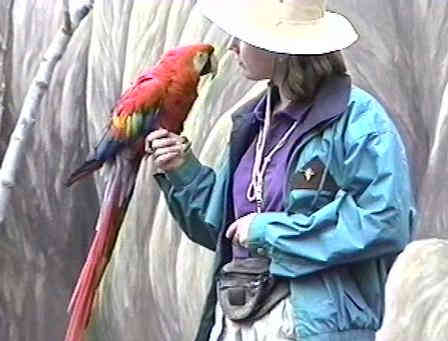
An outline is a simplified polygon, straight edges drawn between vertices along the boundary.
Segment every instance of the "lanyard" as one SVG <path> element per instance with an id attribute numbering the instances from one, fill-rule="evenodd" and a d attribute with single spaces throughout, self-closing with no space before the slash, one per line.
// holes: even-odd
<path id="1" fill-rule="evenodd" d="M 260 129 L 256 143 L 256 147 L 254 165 L 253 165 L 251 182 L 248 187 L 246 195 L 249 202 L 255 202 L 257 213 L 261 213 L 264 206 L 263 190 L 264 186 L 264 179 L 266 171 L 275 153 L 283 147 L 298 124 L 297 120 L 293 123 L 279 141 L 265 157 L 264 153 L 266 146 L 267 137 L 271 124 L 272 115 L 271 102 L 272 84 L 269 82 L 266 105 L 264 124 Z"/>

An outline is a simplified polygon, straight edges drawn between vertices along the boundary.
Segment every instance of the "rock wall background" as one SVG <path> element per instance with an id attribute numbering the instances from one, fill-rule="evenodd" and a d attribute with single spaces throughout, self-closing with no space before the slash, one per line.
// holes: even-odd
<path id="1" fill-rule="evenodd" d="M 62 340 L 67 320 L 66 306 L 88 249 L 104 183 L 102 174 L 68 190 L 61 185 L 69 172 L 81 162 L 104 128 L 108 113 L 115 100 L 139 72 L 153 64 L 165 50 L 178 45 L 201 41 L 214 43 L 221 61 L 219 75 L 212 83 L 206 80 L 201 84 L 200 96 L 186 125 L 185 133 L 193 140 L 193 148 L 203 162 L 213 166 L 225 150 L 230 126 L 230 113 L 237 105 L 260 91 L 263 86 L 240 78 L 234 58 L 225 48 L 229 37 L 197 13 L 194 0 L 163 0 L 141 1 L 97 0 L 94 9 L 76 32 L 53 77 L 50 89 L 41 106 L 41 118 L 36 124 L 5 225 L 0 227 L 0 339 L 14 341 Z M 353 21 L 362 38 L 345 53 L 354 83 L 375 94 L 388 109 L 399 126 L 407 143 L 409 156 L 414 165 L 414 180 L 421 212 L 417 238 L 447 237 L 447 212 L 443 206 L 448 198 L 448 183 L 443 179 L 447 167 L 446 122 L 448 107 L 447 64 L 448 3 L 443 1 L 415 0 L 375 1 L 329 0 L 330 7 L 344 13 Z M 90 340 L 127 341 L 154 340 L 192 340 L 207 284 L 207 271 L 211 264 L 212 254 L 188 241 L 178 230 L 169 215 L 153 180 L 151 164 L 146 161 L 141 169 L 136 189 L 112 259 L 101 287 L 100 303 L 89 332 Z M 0 53 L 0 126 L 0 158 L 4 151 L 30 82 L 50 41 L 61 23 L 61 2 L 0 0 L 0 45 L 7 48 Z"/>

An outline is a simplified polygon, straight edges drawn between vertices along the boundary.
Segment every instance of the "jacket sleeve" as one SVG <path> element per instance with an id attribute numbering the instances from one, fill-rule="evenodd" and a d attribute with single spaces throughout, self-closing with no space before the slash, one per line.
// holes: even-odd
<path id="1" fill-rule="evenodd" d="M 387 131 L 379 133 L 370 133 L 352 142 L 346 149 L 344 164 L 346 182 L 331 202 L 309 215 L 298 213 L 292 214 L 285 212 L 268 212 L 257 215 L 250 226 L 248 243 L 250 248 L 263 252 L 271 258 L 271 272 L 276 275 L 288 277 L 299 277 L 334 266 L 400 252 L 409 241 L 412 227 L 413 199 L 407 163 L 402 142 L 396 132 Z"/>
<path id="2" fill-rule="evenodd" d="M 210 212 L 210 205 L 215 207 L 220 205 L 213 192 L 215 186 L 221 179 L 216 177 L 214 170 L 201 164 L 191 152 L 185 162 L 178 170 L 163 174 L 156 174 L 155 178 L 161 189 L 164 195 L 170 211 L 172 215 L 181 228 L 192 241 L 212 250 L 215 250 L 219 225 L 222 216 L 216 216 L 216 209 Z M 214 219 L 209 219 L 211 215 Z"/>

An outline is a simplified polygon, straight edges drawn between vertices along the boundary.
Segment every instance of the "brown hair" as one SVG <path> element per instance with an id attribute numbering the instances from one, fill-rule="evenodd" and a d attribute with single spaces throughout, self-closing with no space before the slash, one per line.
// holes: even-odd
<path id="1" fill-rule="evenodd" d="M 347 70 L 343 56 L 341 51 L 336 51 L 325 54 L 319 55 L 286 55 L 287 71 L 283 81 L 286 92 L 286 96 L 293 101 L 307 101 L 313 98 L 321 81 L 333 74 L 346 74 Z"/>

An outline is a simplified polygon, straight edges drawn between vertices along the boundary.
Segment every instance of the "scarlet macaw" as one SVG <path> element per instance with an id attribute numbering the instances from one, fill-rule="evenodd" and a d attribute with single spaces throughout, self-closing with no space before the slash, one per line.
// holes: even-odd
<path id="1" fill-rule="evenodd" d="M 88 325 L 96 290 L 111 256 L 118 232 L 135 185 L 135 181 L 139 166 L 144 154 L 144 137 L 150 132 L 161 127 L 178 134 L 182 131 L 184 122 L 197 96 L 197 87 L 200 76 L 216 71 L 216 60 L 213 54 L 214 47 L 205 43 L 178 48 L 168 51 L 155 67 L 143 73 L 136 81 L 119 99 L 112 111 L 112 115 L 107 132 L 96 146 L 93 153 L 82 166 L 73 172 L 65 184 L 69 186 L 100 168 L 106 163 L 112 165 L 96 228 L 97 232 L 95 236 L 71 299 L 68 310 L 71 316 L 65 339 L 65 341 L 80 341 L 84 339 L 84 332 Z"/>

